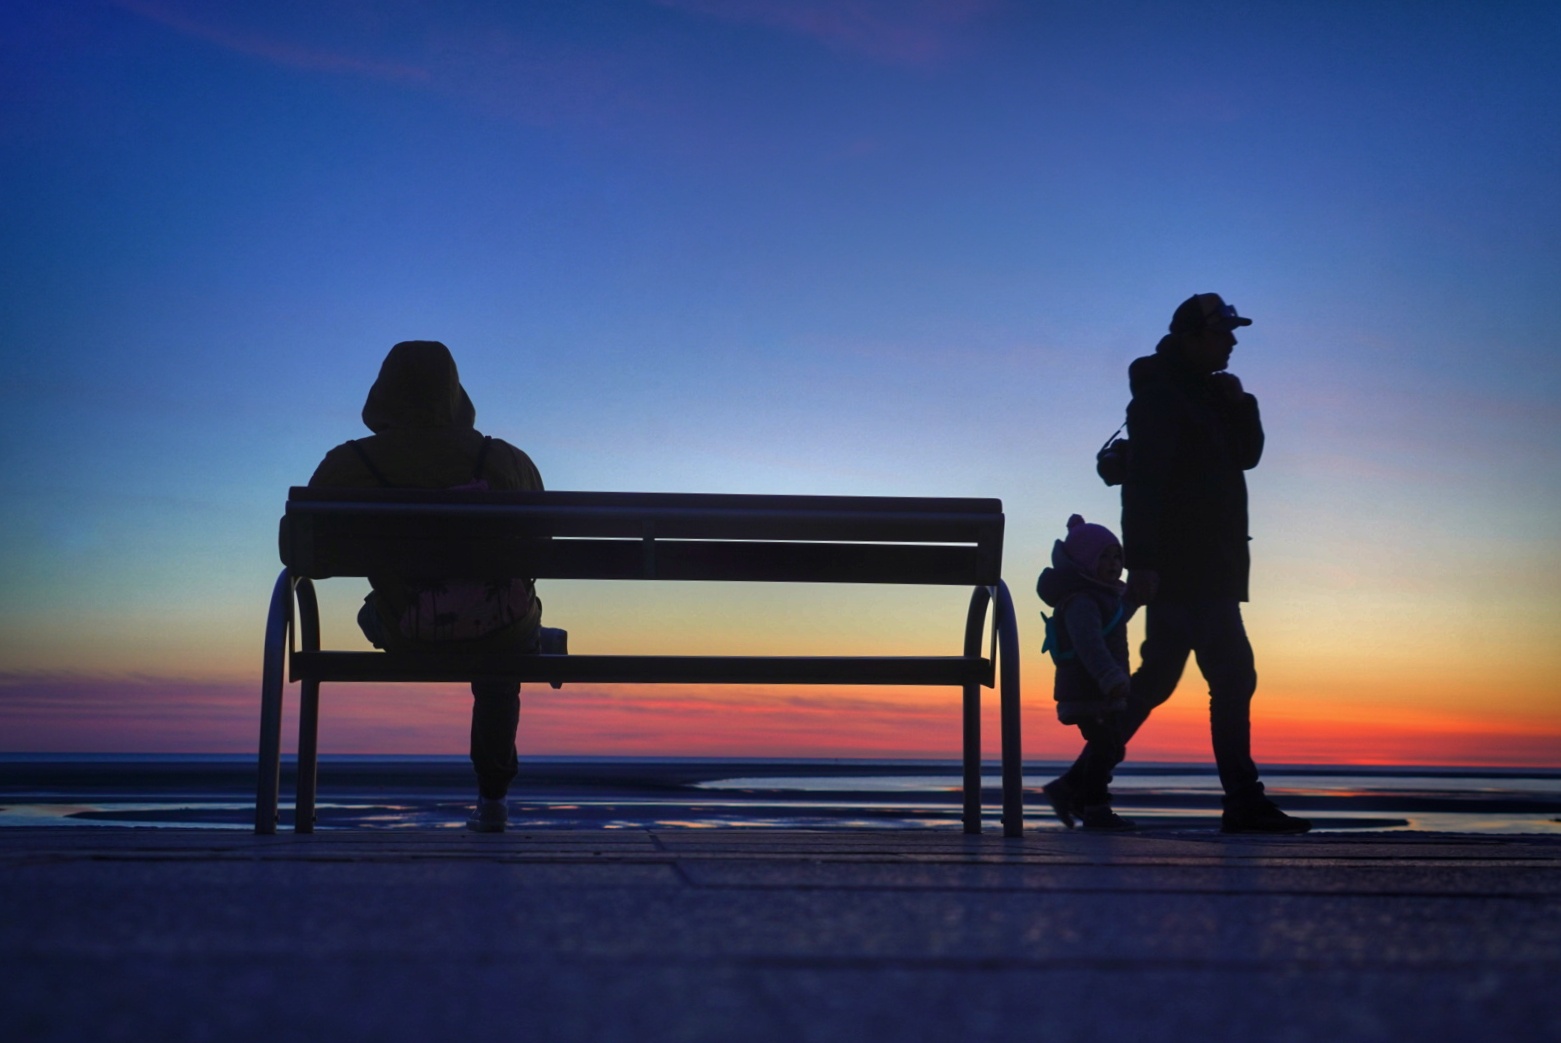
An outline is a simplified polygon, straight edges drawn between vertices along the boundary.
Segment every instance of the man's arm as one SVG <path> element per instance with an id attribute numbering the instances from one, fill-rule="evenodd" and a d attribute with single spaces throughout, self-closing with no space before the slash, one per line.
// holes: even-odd
<path id="1" fill-rule="evenodd" d="M 501 439 L 493 438 L 494 452 L 488 469 L 494 488 L 524 491 L 542 491 L 544 487 L 540 474 L 533 461 L 525 452 Z"/>
<path id="2" fill-rule="evenodd" d="M 351 488 L 380 485 L 367 469 L 360 458 L 346 442 L 328 452 L 307 483 L 309 487 L 340 488 Z"/>
<path id="3" fill-rule="evenodd" d="M 1159 568 L 1164 511 L 1173 462 L 1178 448 L 1179 432 L 1172 413 L 1174 404 L 1164 389 L 1154 389 L 1134 396 L 1128 405 L 1127 420 L 1131 451 L 1127 474 L 1122 487 L 1122 530 L 1125 564 L 1131 577 L 1152 573 Z"/>
<path id="4" fill-rule="evenodd" d="M 1230 373 L 1219 373 L 1214 375 L 1217 387 L 1225 404 L 1225 418 L 1236 462 L 1244 471 L 1256 467 L 1261 458 L 1265 440 L 1256 397 L 1245 392 L 1238 377 Z"/>

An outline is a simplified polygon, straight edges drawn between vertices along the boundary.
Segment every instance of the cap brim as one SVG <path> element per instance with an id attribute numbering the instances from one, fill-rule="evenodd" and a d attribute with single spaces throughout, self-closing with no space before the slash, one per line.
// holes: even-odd
<path id="1" fill-rule="evenodd" d="M 1228 320 L 1232 327 L 1248 326 L 1252 325 L 1252 319 L 1241 317 L 1236 317 Z"/>

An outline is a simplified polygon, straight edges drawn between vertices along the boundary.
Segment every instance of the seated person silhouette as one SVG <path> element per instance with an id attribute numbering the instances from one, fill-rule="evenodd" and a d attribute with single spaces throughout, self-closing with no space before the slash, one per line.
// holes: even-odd
<path id="1" fill-rule="evenodd" d="M 325 456 L 308 483 L 312 487 L 377 487 L 401 489 L 542 490 L 540 473 L 525 452 L 499 439 L 485 436 L 474 428 L 475 410 L 459 379 L 456 363 L 445 345 L 432 340 L 396 343 L 385 359 L 361 414 L 372 436 L 339 444 Z M 541 604 L 529 579 L 494 582 L 455 579 L 437 584 L 411 582 L 395 576 L 370 576 L 371 591 L 358 614 L 359 627 L 376 647 L 390 651 L 457 648 L 470 651 L 563 649 L 564 632 L 540 628 Z M 477 832 L 503 832 L 507 822 L 506 794 L 518 768 L 515 742 L 519 713 L 519 682 L 474 680 L 469 754 L 478 780 L 479 800 L 466 825 Z"/>

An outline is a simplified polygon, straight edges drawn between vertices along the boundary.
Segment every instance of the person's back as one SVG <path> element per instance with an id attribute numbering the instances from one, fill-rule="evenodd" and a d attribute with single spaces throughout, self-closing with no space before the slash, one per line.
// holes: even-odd
<path id="1" fill-rule="evenodd" d="M 432 341 L 408 341 L 395 345 L 385 359 L 361 414 L 373 435 L 338 445 L 327 454 L 309 481 L 310 487 L 359 488 L 542 490 L 541 476 L 527 454 L 501 440 L 484 436 L 474 427 L 475 410 L 460 382 L 456 364 L 445 344 Z M 419 577 L 371 575 L 372 590 L 357 618 L 365 634 L 376 647 L 388 650 L 424 648 L 465 649 L 536 648 L 542 610 L 530 579 L 520 577 L 487 584 L 479 577 Z M 505 797 L 517 770 L 515 739 L 519 712 L 518 681 L 474 681 L 470 756 L 478 778 L 480 801 L 468 825 L 477 831 L 502 832 L 507 816 Z M 463 627 L 429 627 L 442 597 L 462 603 Z"/>
<path id="2" fill-rule="evenodd" d="M 474 427 L 475 410 L 460 382 L 454 358 L 443 344 L 431 340 L 398 343 L 386 357 L 361 414 L 373 435 L 341 444 L 328 453 L 308 482 L 311 487 L 438 489 L 466 487 L 529 491 L 544 488 L 536 466 L 523 451 L 497 438 L 486 438 Z M 377 647 L 388 648 L 433 637 L 426 627 L 417 627 L 418 600 L 428 601 L 428 580 L 451 580 L 457 577 L 407 577 L 371 576 L 373 592 L 367 603 L 376 615 L 359 619 Z M 530 580 L 521 579 L 494 595 L 508 603 L 498 607 L 507 618 L 502 626 L 450 635 L 480 648 L 525 643 L 533 638 L 541 615 Z"/>

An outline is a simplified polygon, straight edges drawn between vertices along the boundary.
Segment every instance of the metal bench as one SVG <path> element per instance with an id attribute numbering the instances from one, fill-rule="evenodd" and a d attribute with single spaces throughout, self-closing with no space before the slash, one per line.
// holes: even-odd
<path id="1" fill-rule="evenodd" d="M 1004 514 L 996 499 L 967 499 L 562 492 L 471 492 L 292 488 L 279 534 L 283 570 L 272 593 L 265 642 L 255 832 L 268 835 L 277 829 L 283 692 L 287 682 L 301 682 L 295 830 L 310 833 L 314 822 L 319 694 L 322 682 L 445 682 L 499 679 L 554 683 L 675 683 L 948 685 L 963 689 L 963 826 L 966 833 L 981 832 L 980 687 L 1001 686 L 1002 825 L 1006 837 L 1021 835 L 1022 811 L 1018 640 L 1012 601 L 1000 577 Z M 319 611 L 312 581 L 333 577 L 364 577 L 372 573 L 416 576 L 961 585 L 973 586 L 961 656 L 799 657 L 330 651 L 320 649 Z M 989 606 L 995 603 L 989 648 L 982 654 Z"/>

